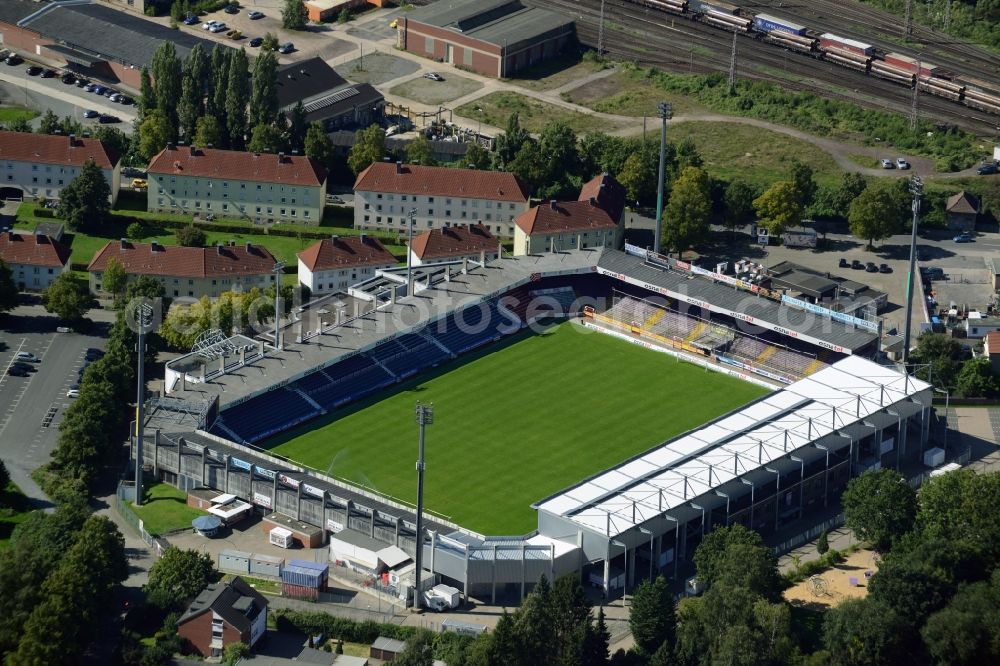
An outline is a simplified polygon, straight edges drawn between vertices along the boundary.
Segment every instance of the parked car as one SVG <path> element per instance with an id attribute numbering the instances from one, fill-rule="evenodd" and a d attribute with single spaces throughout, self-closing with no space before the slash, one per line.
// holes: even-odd
<path id="1" fill-rule="evenodd" d="M 23 63 L 23 58 L 15 54 L 11 54 L 6 58 L 4 62 L 8 65 L 12 66 L 17 65 Z"/>
<path id="2" fill-rule="evenodd" d="M 996 163 L 991 163 L 980 166 L 977 170 L 977 175 L 986 175 L 995 174 L 999 171 Z"/>
<path id="3" fill-rule="evenodd" d="M 97 84 L 92 83 L 88 82 L 84 87 L 84 91 L 87 92 L 94 92 L 97 87 L 98 87 Z"/>
<path id="4" fill-rule="evenodd" d="M 65 84 L 69 85 L 75 83 L 77 79 L 75 75 L 71 73 L 67 72 L 61 76 L 61 81 Z"/>
<path id="5" fill-rule="evenodd" d="M 41 74 L 44 68 L 36 65 L 31 65 L 26 70 L 26 74 L 29 76 L 37 76 Z"/>
<path id="6" fill-rule="evenodd" d="M 261 46 L 263 42 L 263 38 L 259 37 L 256 37 L 249 40 L 248 45 L 255 48 Z"/>
<path id="7" fill-rule="evenodd" d="M 144 179 L 138 178 L 133 179 L 131 184 L 133 189 L 138 190 L 146 190 L 148 187 L 148 181 Z"/>
<path id="8" fill-rule="evenodd" d="M 121 93 L 114 93 L 109 96 L 110 101 L 117 103 L 120 102 L 120 101 L 123 96 Z"/>
<path id="9" fill-rule="evenodd" d="M 247 15 L 250 20 L 258 20 L 265 17 L 264 13 L 256 10 L 250 10 Z"/>
<path id="10" fill-rule="evenodd" d="M 103 114 L 99 117 L 98 122 L 102 124 L 115 124 L 121 122 L 120 118 L 116 116 L 108 114 Z"/>
<path id="11" fill-rule="evenodd" d="M 851 268 L 855 270 L 860 270 L 864 269 L 864 264 L 859 260 L 856 259 L 851 261 Z"/>
<path id="12" fill-rule="evenodd" d="M 224 12 L 228 14 L 234 15 L 239 13 L 239 6 L 235 4 L 229 4 L 224 8 Z"/>
<path id="13" fill-rule="evenodd" d="M 83 112 L 83 117 L 89 119 L 94 118 L 98 118 L 101 114 L 95 110 L 89 109 Z"/>
<path id="14" fill-rule="evenodd" d="M 214 33 L 219 33 L 227 30 L 228 28 L 226 24 L 221 22 L 219 22 L 209 28 L 209 32 Z"/>
<path id="15" fill-rule="evenodd" d="M 233 40 L 239 40 L 243 38 L 243 33 L 239 30 L 234 29 L 227 32 L 226 35 L 229 38 Z"/>
<path id="16" fill-rule="evenodd" d="M 288 42 L 281 45 L 278 49 L 279 53 L 284 54 L 288 54 L 292 53 L 295 49 L 293 42 Z"/>
<path id="17" fill-rule="evenodd" d="M 23 361 L 24 362 L 36 363 L 42 360 L 31 352 L 21 352 L 17 352 L 15 356 L 15 361 L 19 362 Z"/>
<path id="18" fill-rule="evenodd" d="M 74 399 L 79 397 L 79 388 L 69 388 L 66 393 L 66 398 Z"/>
<path id="19" fill-rule="evenodd" d="M 839 261 L 838 266 L 840 268 L 848 268 L 850 267 L 850 263 L 847 259 L 842 257 Z"/>
<path id="20" fill-rule="evenodd" d="M 103 96 L 107 92 L 108 88 L 102 85 L 95 85 L 91 92 L 97 95 Z"/>
<path id="21" fill-rule="evenodd" d="M 221 23 L 217 20 L 211 20 L 202 24 L 202 28 L 206 30 L 210 29 L 214 26 Z"/>
<path id="22" fill-rule="evenodd" d="M 423 75 L 423 78 L 429 79 L 435 81 L 442 81 L 445 79 L 441 75 L 435 72 L 428 72 Z"/>
<path id="23" fill-rule="evenodd" d="M 103 350 L 95 348 L 88 348 L 85 354 L 85 361 L 91 361 L 96 360 L 103 357 L 105 353 Z"/>
<path id="24" fill-rule="evenodd" d="M 901 157 L 896 157 L 896 166 L 901 170 L 906 170 L 910 169 L 910 164 L 905 158 Z"/>
<path id="25" fill-rule="evenodd" d="M 134 103 L 134 100 L 130 97 L 126 95 L 120 95 L 120 99 L 116 101 L 123 105 L 130 105 Z"/>
<path id="26" fill-rule="evenodd" d="M 55 78 L 56 74 L 55 70 L 49 68 L 45 68 L 40 74 L 41 78 Z"/>
<path id="27" fill-rule="evenodd" d="M 70 327 L 63 326 L 59 326 L 56 328 L 56 332 L 61 333 L 72 333 L 73 331 L 74 330 Z"/>
<path id="28" fill-rule="evenodd" d="M 963 243 L 972 242 L 973 240 L 972 236 L 967 232 L 963 232 L 953 237 L 953 241 L 957 243 Z"/>
<path id="29" fill-rule="evenodd" d="M 887 264 L 886 263 L 882 263 L 879 267 L 879 272 L 887 274 L 892 272 L 892 268 Z"/>
<path id="30" fill-rule="evenodd" d="M 186 25 L 193 25 L 197 24 L 199 20 L 197 16 L 193 14 L 189 14 L 183 18 L 183 23 Z"/>
<path id="31" fill-rule="evenodd" d="M 92 84 L 88 79 L 82 78 L 77 78 L 75 83 L 77 87 L 82 88 L 87 88 L 85 87 Z"/>
<path id="32" fill-rule="evenodd" d="M 14 366 L 12 367 L 17 367 L 22 369 L 28 372 L 37 372 L 37 368 L 30 364 L 23 362 L 16 361 L 10 365 Z"/>
<path id="33" fill-rule="evenodd" d="M 873 262 L 867 262 L 865 265 L 865 271 L 871 273 L 878 272 L 878 266 Z"/>
<path id="34" fill-rule="evenodd" d="M 14 366 L 9 366 L 7 369 L 7 373 L 9 376 L 22 377 L 27 377 L 30 375 L 25 369 Z"/>

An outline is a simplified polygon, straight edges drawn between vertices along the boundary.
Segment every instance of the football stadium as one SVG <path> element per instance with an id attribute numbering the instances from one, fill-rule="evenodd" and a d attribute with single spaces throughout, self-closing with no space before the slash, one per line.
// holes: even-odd
<path id="1" fill-rule="evenodd" d="M 372 575 L 400 565 L 399 558 L 378 556 L 386 548 L 412 559 L 421 544 L 424 569 L 468 595 L 495 601 L 521 598 L 540 577 L 575 572 L 610 595 L 660 571 L 676 579 L 687 571 L 694 549 L 714 526 L 739 523 L 769 535 L 809 525 L 808 518 L 835 505 L 848 479 L 870 468 L 914 464 L 927 448 L 932 386 L 873 361 L 879 334 L 870 322 L 812 305 L 731 277 L 627 245 L 624 251 L 602 248 L 417 267 L 412 280 L 391 269 L 364 283 L 298 308 L 279 330 L 252 337 L 206 334 L 188 354 L 166 363 L 166 392 L 148 404 L 142 459 L 158 478 L 186 490 L 211 489 L 246 500 L 270 524 L 287 527 L 303 545 L 330 544 L 335 563 Z M 417 401 L 434 409 L 433 423 L 427 426 L 423 533 L 417 536 L 416 513 Z"/>

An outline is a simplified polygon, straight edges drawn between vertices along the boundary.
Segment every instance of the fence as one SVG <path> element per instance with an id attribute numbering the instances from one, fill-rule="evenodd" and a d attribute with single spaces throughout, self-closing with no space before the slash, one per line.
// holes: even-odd
<path id="1" fill-rule="evenodd" d="M 803 532 L 788 539 L 773 547 L 773 551 L 776 557 L 791 551 L 801 545 L 819 537 L 822 532 L 831 530 L 839 527 L 843 525 L 845 520 L 843 511 L 834 516 L 814 526 Z"/>
<path id="2" fill-rule="evenodd" d="M 164 537 L 154 537 L 145 528 L 142 520 L 129 506 L 126 502 L 134 500 L 134 487 L 125 485 L 121 480 L 116 488 L 115 508 L 118 513 L 129 525 L 133 527 L 143 541 L 152 548 L 157 558 L 162 557 L 164 552 L 171 546 Z"/>

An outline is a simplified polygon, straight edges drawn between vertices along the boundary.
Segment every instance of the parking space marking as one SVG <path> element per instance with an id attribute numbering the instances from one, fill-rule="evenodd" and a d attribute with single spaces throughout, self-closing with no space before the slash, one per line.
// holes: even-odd
<path id="1" fill-rule="evenodd" d="M 2 386 L 4 381 L 7 379 L 9 370 L 12 366 L 16 360 L 17 354 L 21 352 L 27 339 L 28 338 L 22 338 L 20 343 L 17 349 L 13 353 L 10 360 L 4 370 L 3 376 L 0 379 L 0 386 Z"/>

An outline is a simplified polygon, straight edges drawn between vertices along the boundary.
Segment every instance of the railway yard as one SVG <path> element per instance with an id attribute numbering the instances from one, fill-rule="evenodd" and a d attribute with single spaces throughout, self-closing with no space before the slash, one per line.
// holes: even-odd
<path id="1" fill-rule="evenodd" d="M 918 106 L 921 117 L 954 125 L 980 136 L 995 136 L 1000 119 L 1000 56 L 914 24 L 910 43 L 903 42 L 903 19 L 859 3 L 842 3 L 831 0 L 791 3 L 763 0 L 731 7 L 735 14 L 725 18 L 711 9 L 710 22 L 694 13 L 697 2 L 680 0 L 605 0 L 601 35 L 601 0 L 526 0 L 526 4 L 549 7 L 574 16 L 581 44 L 596 48 L 601 40 L 604 53 L 613 58 L 649 65 L 674 73 L 729 73 L 733 38 L 727 32 L 737 31 L 737 76 L 779 82 L 785 89 L 814 92 L 823 96 L 908 115 L 913 104 L 912 73 L 921 70 Z M 844 60 L 853 54 L 820 46 L 819 35 L 829 33 L 870 46 L 875 57 L 864 58 L 861 66 Z M 806 40 L 776 30 L 770 34 L 755 28 L 751 16 L 769 13 L 792 25 L 801 24 Z M 889 64 L 884 57 L 896 51 L 912 58 L 911 73 L 900 72 L 901 62 Z M 667 4 L 685 8 L 680 12 L 662 9 Z M 937 69 L 930 70 L 919 61 L 933 62 Z"/>

